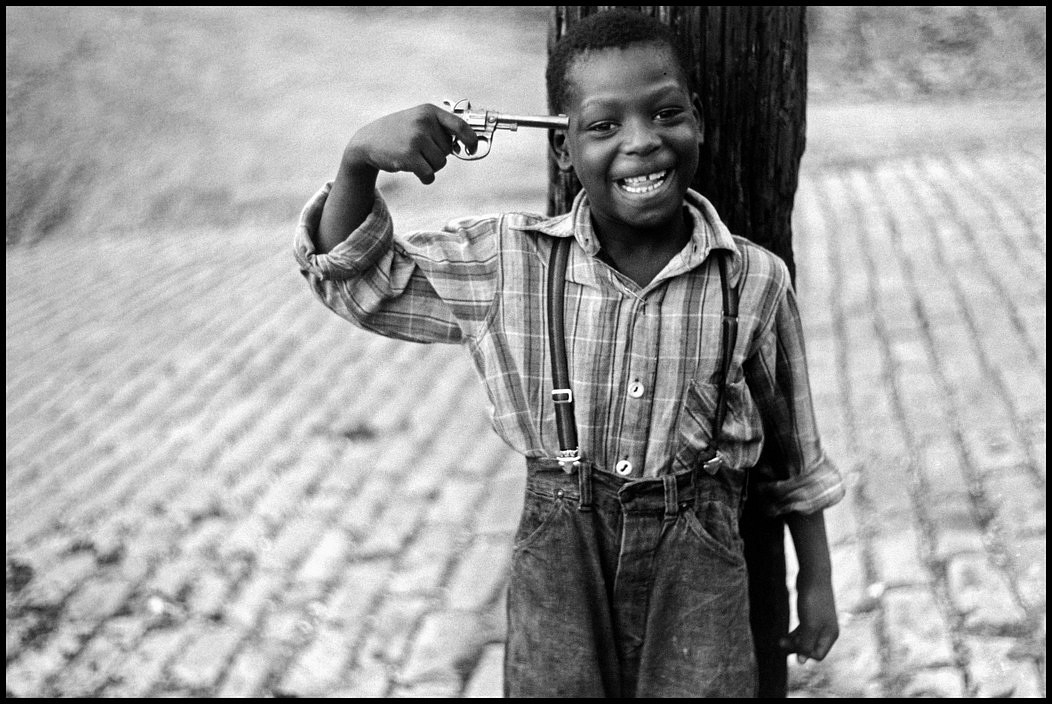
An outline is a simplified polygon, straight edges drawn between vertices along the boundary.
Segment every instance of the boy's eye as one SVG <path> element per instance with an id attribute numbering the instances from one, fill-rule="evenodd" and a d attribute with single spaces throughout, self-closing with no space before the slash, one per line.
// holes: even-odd
<path id="1" fill-rule="evenodd" d="M 613 122 L 609 121 L 599 121 L 590 124 L 587 129 L 594 132 L 606 132 L 612 130 L 615 126 Z"/>
<path id="2" fill-rule="evenodd" d="M 667 120 L 674 119 L 684 113 L 682 108 L 674 107 L 676 108 L 667 108 L 660 111 L 655 115 L 659 119 Z"/>

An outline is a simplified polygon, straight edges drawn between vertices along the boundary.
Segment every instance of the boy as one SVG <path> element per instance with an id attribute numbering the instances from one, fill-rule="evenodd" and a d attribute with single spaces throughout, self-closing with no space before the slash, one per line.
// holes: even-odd
<path id="1" fill-rule="evenodd" d="M 747 580 L 738 523 L 748 468 L 757 463 L 766 433 L 786 458 L 786 477 L 759 476 L 757 496 L 769 512 L 786 515 L 799 559 L 799 628 L 785 638 L 786 651 L 821 660 L 838 636 L 822 510 L 843 497 L 839 474 L 822 454 L 814 423 L 795 301 L 784 265 L 768 252 L 729 233 L 709 203 L 688 188 L 697 166 L 702 121 L 677 44 L 664 25 L 634 13 L 611 11 L 580 21 L 552 52 L 547 77 L 551 109 L 569 116 L 569 128 L 551 139 L 560 168 L 575 170 L 584 188 L 569 214 L 553 218 L 521 214 L 455 221 L 441 231 L 414 233 L 395 243 L 386 206 L 374 187 L 378 171 L 412 171 L 426 185 L 445 164 L 455 139 L 472 151 L 476 136 L 459 117 L 427 104 L 387 116 L 360 129 L 346 146 L 337 179 L 305 207 L 296 241 L 297 259 L 314 292 L 334 311 L 365 328 L 402 339 L 466 343 L 493 403 L 495 431 L 528 459 L 527 492 L 509 582 L 505 690 L 511 696 L 754 696 L 756 668 L 748 622 Z M 569 375 L 582 460 L 559 464 L 554 400 L 549 370 L 546 294 L 549 255 L 559 239 L 571 242 L 563 289 Z M 730 359 L 729 380 L 720 379 L 721 301 L 720 257 L 727 259 L 729 283 L 740 296 L 739 329 Z M 719 396 L 726 398 L 726 418 L 712 437 Z"/>

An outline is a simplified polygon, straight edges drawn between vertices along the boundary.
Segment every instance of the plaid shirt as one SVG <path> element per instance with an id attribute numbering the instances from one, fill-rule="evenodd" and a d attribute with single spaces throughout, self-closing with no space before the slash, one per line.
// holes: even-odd
<path id="1" fill-rule="evenodd" d="M 768 514 L 810 513 L 832 505 L 845 495 L 840 475 L 821 448 L 812 407 L 800 321 L 787 270 L 779 258 L 749 241 L 731 235 L 707 200 L 690 190 L 685 203 L 694 223 L 692 239 L 647 286 L 641 288 L 597 257 L 600 246 L 592 228 L 588 202 L 582 191 L 569 214 L 551 218 L 519 213 L 452 221 L 443 230 L 414 232 L 395 241 L 391 217 L 379 193 L 366 221 L 328 254 L 317 254 L 312 239 L 331 185 L 327 184 L 304 208 L 294 242 L 296 258 L 312 289 L 329 308 L 362 328 L 410 341 L 463 343 L 469 348 L 493 407 L 493 424 L 500 437 L 526 457 L 552 457 L 559 448 L 553 403 L 545 301 L 547 263 L 553 238 L 575 237 L 566 274 L 566 341 L 581 452 L 603 471 L 618 469 L 623 476 L 655 476 L 686 469 L 709 444 L 718 383 L 722 298 L 713 248 L 731 250 L 730 281 L 740 289 L 739 331 L 733 357 L 727 414 L 718 445 L 730 469 L 756 466 L 766 436 L 776 444 L 778 464 L 758 467 L 758 488 Z"/>

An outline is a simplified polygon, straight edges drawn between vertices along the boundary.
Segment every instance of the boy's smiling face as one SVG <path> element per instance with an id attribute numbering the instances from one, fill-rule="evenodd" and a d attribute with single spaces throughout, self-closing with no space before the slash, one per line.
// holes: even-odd
<path id="1" fill-rule="evenodd" d="M 702 138 L 700 115 L 670 48 L 660 43 L 649 42 L 588 52 L 575 58 L 567 73 L 568 88 L 565 108 L 570 121 L 560 165 L 572 165 L 588 195 L 593 219 L 600 230 L 616 237 L 647 236 L 649 230 L 679 230 L 683 225 L 682 205 L 698 164 L 698 148 Z"/>

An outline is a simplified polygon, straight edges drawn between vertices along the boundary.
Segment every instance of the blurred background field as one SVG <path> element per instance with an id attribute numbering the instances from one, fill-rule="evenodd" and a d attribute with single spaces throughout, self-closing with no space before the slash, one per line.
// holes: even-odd
<path id="1" fill-rule="evenodd" d="M 476 104 L 520 113 L 545 111 L 543 79 L 548 11 L 547 7 L 219 8 L 7 7 L 6 12 L 6 220 L 8 245 L 52 237 L 122 233 L 141 238 L 177 231 L 293 222 L 306 197 L 334 173 L 341 149 L 355 129 L 371 119 L 413 103 L 469 96 Z M 991 139 L 1026 140 L 1045 135 L 1045 7 L 827 7 L 809 9 L 809 160 L 873 159 L 885 151 L 918 151 L 943 142 L 984 144 Z M 381 184 L 392 200 L 415 206 L 399 225 L 410 227 L 494 209 L 543 209 L 545 184 L 543 135 L 537 131 L 502 136 L 489 159 L 473 164 L 453 163 L 434 187 L 423 189 L 410 177 L 388 177 Z M 946 102 L 968 105 L 946 122 Z"/>

